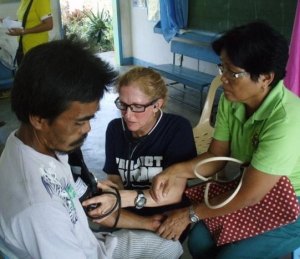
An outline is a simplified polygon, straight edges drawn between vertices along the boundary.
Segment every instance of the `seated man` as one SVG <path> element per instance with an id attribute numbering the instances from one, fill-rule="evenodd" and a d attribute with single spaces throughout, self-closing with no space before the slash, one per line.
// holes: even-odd
<path id="1" fill-rule="evenodd" d="M 106 63 L 91 53 L 83 44 L 62 40 L 39 45 L 28 52 L 16 74 L 11 98 L 13 110 L 21 123 L 20 127 L 10 134 L 0 160 L 0 173 L 1 177 L 0 186 L 0 238 L 13 253 L 20 258 L 154 258 L 178 258 L 182 253 L 181 243 L 163 239 L 153 233 L 145 231 L 134 231 L 123 230 L 111 235 L 98 233 L 98 240 L 90 229 L 86 216 L 77 196 L 67 154 L 81 146 L 91 128 L 89 122 L 99 108 L 99 101 L 107 87 L 116 77 L 115 71 Z"/>

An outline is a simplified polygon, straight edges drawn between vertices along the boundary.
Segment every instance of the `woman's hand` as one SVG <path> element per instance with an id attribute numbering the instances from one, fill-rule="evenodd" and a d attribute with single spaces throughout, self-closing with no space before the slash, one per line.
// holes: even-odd
<path id="1" fill-rule="evenodd" d="M 111 187 L 118 189 L 120 189 L 118 185 L 110 180 L 107 179 L 107 180 L 98 181 L 97 186 L 99 188 L 103 190 L 107 190 L 108 191 L 112 189 Z"/>
<path id="2" fill-rule="evenodd" d="M 167 214 L 167 216 L 163 223 L 160 226 L 157 231 L 157 234 L 166 239 L 173 240 L 178 240 L 183 232 L 190 223 L 189 217 L 189 213 L 188 208 L 184 208 L 180 209 L 174 210 Z"/>
<path id="3" fill-rule="evenodd" d="M 116 206 L 117 202 L 118 202 L 116 194 L 116 190 L 113 188 L 117 188 L 117 185 L 108 180 L 106 180 L 102 182 L 98 182 L 97 187 L 103 192 L 105 192 L 100 195 L 91 198 L 84 201 L 82 204 L 85 208 L 91 205 L 98 205 L 96 208 L 88 212 L 89 216 L 93 218 L 101 217 L 110 212 L 112 213 L 118 209 L 118 206 Z M 101 219 L 100 220 L 100 221 L 104 219 L 105 218 Z"/>
<path id="4" fill-rule="evenodd" d="M 167 195 L 172 187 L 173 186 L 175 186 L 176 180 L 176 176 L 175 174 L 171 174 L 171 170 L 168 168 L 163 171 L 155 176 L 152 180 L 152 183 L 151 188 L 149 191 L 149 192 L 151 196 L 154 201 L 159 202 L 163 200 Z"/>

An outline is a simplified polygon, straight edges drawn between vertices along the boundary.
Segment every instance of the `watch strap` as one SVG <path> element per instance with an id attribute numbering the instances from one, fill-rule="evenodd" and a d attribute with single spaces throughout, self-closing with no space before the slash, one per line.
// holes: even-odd
<path id="1" fill-rule="evenodd" d="M 191 222 L 196 223 L 200 221 L 200 219 L 196 214 L 193 208 L 193 205 L 190 205 L 189 208 L 189 217 Z"/>

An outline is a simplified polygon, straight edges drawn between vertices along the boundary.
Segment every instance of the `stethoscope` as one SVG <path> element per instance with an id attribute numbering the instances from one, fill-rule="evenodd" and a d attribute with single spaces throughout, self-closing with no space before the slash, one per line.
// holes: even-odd
<path id="1" fill-rule="evenodd" d="M 133 187 L 132 186 L 130 179 L 130 163 L 132 159 L 134 153 L 139 145 L 144 142 L 155 129 L 158 125 L 163 115 L 163 111 L 159 108 L 160 113 L 159 117 L 154 125 L 149 132 L 145 135 L 141 137 L 137 138 L 133 138 L 132 134 L 131 133 L 128 129 L 125 122 L 124 123 L 123 115 L 121 118 L 123 133 L 126 140 L 128 141 L 129 145 L 129 150 L 127 172 L 127 183 L 124 184 L 124 186 L 126 186 L 129 188 Z M 133 149 L 132 146 L 132 145 L 134 145 Z"/>
<path id="2" fill-rule="evenodd" d="M 124 136 L 128 141 L 129 142 L 133 143 L 135 142 L 139 142 L 149 136 L 155 129 L 159 123 L 163 115 L 163 112 L 160 107 L 159 109 L 160 113 L 159 117 L 156 122 L 155 124 L 147 134 L 141 137 L 137 138 L 133 138 L 131 132 L 132 131 L 129 131 L 124 120 L 123 115 L 121 118 L 123 132 Z"/>

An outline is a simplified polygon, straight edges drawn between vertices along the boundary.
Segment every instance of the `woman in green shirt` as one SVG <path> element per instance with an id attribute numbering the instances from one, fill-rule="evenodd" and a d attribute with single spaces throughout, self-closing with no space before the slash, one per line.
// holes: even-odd
<path id="1" fill-rule="evenodd" d="M 158 200 L 167 194 L 176 178 L 194 178 L 194 168 L 197 163 L 205 158 L 217 156 L 230 156 L 250 164 L 244 174 L 242 186 L 235 198 L 222 208 L 214 209 L 209 208 L 203 203 L 192 204 L 193 220 L 197 215 L 198 221 L 191 231 L 189 238 L 189 248 L 193 258 L 249 258 L 249 250 L 252 258 L 277 258 L 290 252 L 300 246 L 300 218 L 295 222 L 250 238 L 217 247 L 211 235 L 202 220 L 228 214 L 243 208 L 257 204 L 276 184 L 282 176 L 288 176 L 300 201 L 300 154 L 299 150 L 300 142 L 300 99 L 286 88 L 282 81 L 285 75 L 285 69 L 288 58 L 288 45 L 285 38 L 268 25 L 262 22 L 254 22 L 246 25 L 234 28 L 223 35 L 212 44 L 214 51 L 219 55 L 222 62 L 219 66 L 224 92 L 219 103 L 214 135 L 208 151 L 191 160 L 171 166 L 154 178 L 152 192 L 153 197 Z M 178 210 L 168 217 L 158 231 L 160 235 L 167 238 L 177 234 L 178 225 L 186 225 L 190 223 L 192 218 L 188 208 Z M 209 163 L 202 166 L 200 173 L 206 177 L 210 176 L 224 165 Z"/>

